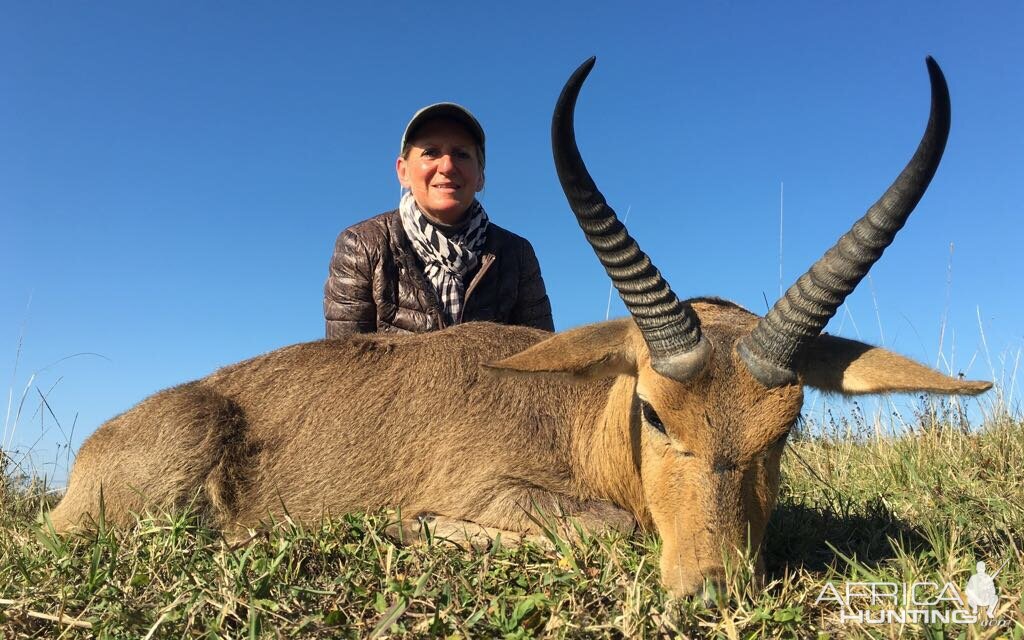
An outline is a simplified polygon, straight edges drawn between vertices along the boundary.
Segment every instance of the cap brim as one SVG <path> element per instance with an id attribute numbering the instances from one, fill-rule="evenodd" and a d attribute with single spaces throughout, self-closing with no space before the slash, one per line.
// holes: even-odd
<path id="1" fill-rule="evenodd" d="M 428 121 L 438 119 L 447 119 L 455 121 L 463 125 L 483 151 L 485 147 L 485 137 L 483 129 L 474 116 L 466 109 L 460 105 L 453 103 L 436 103 L 423 108 L 416 112 L 407 125 L 403 134 L 401 142 L 400 153 L 404 152 L 406 146 L 418 128 Z"/>

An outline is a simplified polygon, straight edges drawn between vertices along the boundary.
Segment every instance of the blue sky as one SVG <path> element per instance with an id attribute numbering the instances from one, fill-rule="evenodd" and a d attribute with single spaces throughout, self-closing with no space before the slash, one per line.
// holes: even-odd
<path id="1" fill-rule="evenodd" d="M 549 150 L 550 112 L 563 82 L 582 59 L 597 54 L 598 63 L 580 98 L 576 124 L 581 150 L 600 186 L 680 296 L 721 295 L 761 313 L 780 291 L 780 187 L 784 184 L 781 269 L 786 287 L 878 197 L 912 154 L 927 119 L 928 85 L 924 57 L 933 54 L 947 74 L 954 120 L 946 156 L 929 190 L 904 231 L 828 328 L 936 364 L 941 349 L 955 370 L 983 379 L 1011 368 L 1024 338 L 1020 277 L 1024 79 L 1024 5 L 1018 2 L 792 2 L 538 3 L 241 3 L 1 3 L 0 14 L 0 369 L 13 403 L 2 434 L 8 444 L 33 450 L 42 465 L 74 423 L 73 446 L 98 425 L 156 390 L 197 378 L 225 364 L 323 334 L 322 286 L 334 238 L 346 225 L 396 206 L 399 191 L 393 167 L 402 128 L 416 108 L 442 99 L 464 103 L 479 117 L 488 134 L 487 187 L 480 198 L 494 221 L 529 238 L 538 251 L 559 329 L 605 318 L 608 281 L 579 232 L 558 187 Z M 15 429 L 19 399 L 28 391 Z M 625 313 L 615 298 L 611 315 Z"/>

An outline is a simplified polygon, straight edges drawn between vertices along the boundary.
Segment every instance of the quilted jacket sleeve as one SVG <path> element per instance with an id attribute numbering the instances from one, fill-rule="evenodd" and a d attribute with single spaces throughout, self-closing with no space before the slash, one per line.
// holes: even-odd
<path id="1" fill-rule="evenodd" d="M 362 238 L 350 228 L 339 234 L 329 266 L 329 274 L 324 287 L 324 310 L 327 338 L 336 338 L 351 332 L 367 333 L 376 331 L 376 304 L 372 293 L 373 271 L 371 256 Z"/>
<path id="2" fill-rule="evenodd" d="M 529 241 L 521 239 L 522 246 L 520 280 L 518 291 L 518 300 L 509 320 L 511 324 L 532 327 L 549 331 L 554 331 L 554 327 L 550 302 L 548 297 L 537 257 Z"/>

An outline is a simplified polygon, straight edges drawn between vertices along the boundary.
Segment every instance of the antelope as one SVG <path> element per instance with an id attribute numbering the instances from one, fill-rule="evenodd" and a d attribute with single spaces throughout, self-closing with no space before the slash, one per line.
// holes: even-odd
<path id="1" fill-rule="evenodd" d="M 783 447 L 801 412 L 804 386 L 845 395 L 905 392 L 976 395 L 992 384 L 949 377 L 883 348 L 821 333 L 824 326 L 903 226 L 931 181 L 944 149 L 950 122 L 949 92 L 937 63 L 928 57 L 932 113 L 916 153 L 889 189 L 762 317 L 719 298 L 679 299 L 608 205 L 589 174 L 577 147 L 573 119 L 579 92 L 596 59 L 588 59 L 570 76 L 557 102 L 551 127 L 556 171 L 572 212 L 629 310 L 630 317 L 582 326 L 556 334 L 525 328 L 474 322 L 420 335 L 357 335 L 290 346 L 219 370 L 205 378 L 156 393 L 100 427 L 80 448 L 65 496 L 49 517 L 60 534 L 94 526 L 102 508 L 106 522 L 128 527 L 146 509 L 193 507 L 214 527 L 240 534 L 286 516 L 311 525 L 332 514 L 389 507 L 402 509 L 401 531 L 420 532 L 424 526 L 474 545 L 498 535 L 511 540 L 542 537 L 551 519 L 588 532 L 654 530 L 662 538 L 661 579 L 673 595 L 693 595 L 723 581 L 728 560 L 743 549 L 759 549 L 778 495 Z"/>

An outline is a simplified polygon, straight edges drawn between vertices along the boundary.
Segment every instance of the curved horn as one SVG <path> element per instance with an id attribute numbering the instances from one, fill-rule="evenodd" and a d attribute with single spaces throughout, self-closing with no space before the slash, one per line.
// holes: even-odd
<path id="1" fill-rule="evenodd" d="M 796 381 L 795 368 L 803 348 L 819 334 L 841 305 L 893 240 L 923 195 L 937 168 L 945 147 L 950 125 L 950 101 L 945 79 L 937 63 L 929 56 L 926 61 L 931 83 L 931 110 L 927 128 L 913 157 L 890 187 L 859 221 L 801 277 L 786 292 L 749 335 L 739 341 L 738 350 L 752 374 L 769 388 Z"/>
<path id="2" fill-rule="evenodd" d="M 710 344 L 702 336 L 698 317 L 689 304 L 679 300 L 660 273 L 624 227 L 597 188 L 585 166 L 577 146 L 574 131 L 574 110 L 582 84 L 595 64 L 596 58 L 592 56 L 576 70 L 566 83 L 556 104 L 552 122 L 552 148 L 556 168 L 562 188 L 581 228 L 641 331 L 651 355 L 652 367 L 661 374 L 682 382 L 704 368 L 710 354 Z"/>

